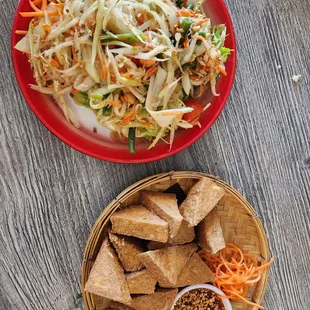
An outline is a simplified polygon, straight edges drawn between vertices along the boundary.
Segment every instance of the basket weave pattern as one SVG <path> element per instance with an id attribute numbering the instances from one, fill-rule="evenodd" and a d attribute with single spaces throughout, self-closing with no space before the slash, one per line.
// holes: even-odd
<path id="1" fill-rule="evenodd" d="M 263 227 L 254 210 L 244 198 L 235 190 L 227 184 L 211 175 L 192 172 L 171 172 L 149 177 L 136 183 L 128 188 L 119 195 L 104 210 L 96 222 L 90 234 L 84 253 L 84 258 L 82 266 L 82 287 L 85 306 L 87 310 L 104 310 L 107 306 L 107 300 L 98 296 L 84 291 L 84 287 L 89 275 L 92 266 L 102 242 L 106 235 L 109 224 L 109 218 L 117 209 L 140 203 L 139 191 L 143 189 L 158 191 L 163 191 L 174 184 L 179 183 L 186 194 L 192 186 L 199 178 L 204 177 L 211 178 L 219 185 L 226 189 L 226 193 L 217 206 L 225 241 L 234 243 L 244 251 L 256 256 L 260 261 L 265 261 L 270 259 L 270 255 L 266 236 Z M 266 269 L 260 281 L 249 292 L 247 298 L 261 304 L 266 290 L 268 281 L 269 269 Z M 233 310 L 253 310 L 257 308 L 239 302 L 232 302 Z"/>

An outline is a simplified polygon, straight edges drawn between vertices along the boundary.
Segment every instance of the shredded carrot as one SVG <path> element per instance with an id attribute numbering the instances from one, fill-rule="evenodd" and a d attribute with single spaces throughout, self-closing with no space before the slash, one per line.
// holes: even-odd
<path id="1" fill-rule="evenodd" d="M 25 35 L 29 32 L 26 30 L 17 30 L 16 29 L 15 34 L 20 35 Z"/>
<path id="2" fill-rule="evenodd" d="M 151 127 L 151 123 L 147 121 L 141 121 L 142 125 L 146 127 Z"/>
<path id="3" fill-rule="evenodd" d="M 136 109 L 134 106 L 129 113 L 123 118 L 122 123 L 125 126 L 129 125 L 130 122 L 133 117 L 134 117 L 136 113 Z"/>
<path id="4" fill-rule="evenodd" d="M 184 47 L 187 48 L 189 47 L 189 40 L 187 35 L 184 41 Z"/>
<path id="5" fill-rule="evenodd" d="M 254 307 L 257 307 L 259 309 L 264 309 L 264 307 L 257 304 L 253 302 L 251 302 L 242 296 L 232 291 L 228 291 L 230 290 L 226 291 L 233 295 L 237 297 L 242 301 Z"/>
<path id="6" fill-rule="evenodd" d="M 181 16 L 179 15 L 188 17 L 190 16 L 190 12 L 188 10 L 184 9 L 181 9 L 177 11 L 176 15 L 179 16 Z"/>
<path id="7" fill-rule="evenodd" d="M 209 66 L 209 65 L 210 64 L 206 63 L 203 68 L 204 71 L 207 72 L 208 72 Z"/>
<path id="8" fill-rule="evenodd" d="M 123 74 L 122 76 L 127 79 L 131 79 L 132 78 L 132 74 L 131 74 L 127 72 L 128 73 Z"/>
<path id="9" fill-rule="evenodd" d="M 47 24 L 43 24 L 42 27 L 47 33 L 50 33 L 52 31 L 52 27 L 51 26 Z"/>
<path id="10" fill-rule="evenodd" d="M 34 4 L 35 3 L 29 0 L 29 3 L 32 9 L 37 12 L 41 12 L 41 10 Z"/>
<path id="11" fill-rule="evenodd" d="M 59 62 L 54 59 L 51 59 L 50 62 L 50 64 L 58 68 L 60 68 L 60 66 Z"/>
<path id="12" fill-rule="evenodd" d="M 52 3 L 52 6 L 58 8 L 64 8 L 65 4 L 66 3 Z"/>
<path id="13" fill-rule="evenodd" d="M 193 10 L 189 9 L 181 8 L 183 9 L 179 9 L 176 14 L 178 16 L 186 16 L 184 17 L 196 16 L 196 14 Z"/>
<path id="14" fill-rule="evenodd" d="M 107 68 L 105 64 L 103 64 L 102 67 L 102 76 L 104 80 L 107 80 L 107 77 L 108 73 Z"/>
<path id="15" fill-rule="evenodd" d="M 56 17 L 51 17 L 50 20 L 52 23 L 56 23 L 59 19 Z"/>
<path id="16" fill-rule="evenodd" d="M 36 21 L 32 21 L 32 23 L 34 27 L 38 25 L 39 23 L 39 21 L 35 20 Z"/>
<path id="17" fill-rule="evenodd" d="M 138 15 L 136 18 L 136 19 L 140 25 L 144 23 L 146 20 L 146 15 L 147 11 L 145 10 L 139 14 Z"/>
<path id="18" fill-rule="evenodd" d="M 205 19 L 200 20 L 196 22 L 195 21 L 195 26 L 199 26 L 208 21 L 209 21 L 209 18 L 205 18 Z"/>
<path id="19" fill-rule="evenodd" d="M 194 11 L 190 9 L 187 10 L 190 11 L 190 12 L 192 16 L 196 16 L 196 15 L 195 11 Z"/>
<path id="20" fill-rule="evenodd" d="M 24 17 L 44 17 L 45 15 L 43 11 L 39 11 L 41 12 L 20 12 L 20 15 Z M 60 13 L 55 11 L 55 12 L 49 11 L 51 12 L 46 12 L 48 16 L 59 16 L 60 14 Z"/>
<path id="21" fill-rule="evenodd" d="M 126 99 L 124 95 L 120 95 L 120 100 L 125 103 L 126 103 L 127 100 Z"/>
<path id="22" fill-rule="evenodd" d="M 209 253 L 204 250 L 199 251 L 200 256 L 215 274 L 216 278 L 214 284 L 224 292 L 227 295 L 221 298 L 228 298 L 232 300 L 238 300 L 260 309 L 264 309 L 263 307 L 246 299 L 248 289 L 260 280 L 262 276 L 262 271 L 268 267 L 275 261 L 273 257 L 269 262 L 259 265 L 259 262 L 252 256 L 241 251 L 238 247 L 231 243 L 227 243 L 225 248 L 219 252 L 219 256 L 214 255 Z"/>
<path id="23" fill-rule="evenodd" d="M 108 104 L 113 106 L 114 107 L 118 109 L 120 109 L 122 106 L 120 103 L 113 100 L 108 100 L 107 102 Z"/>
<path id="24" fill-rule="evenodd" d="M 35 0 L 31 2 L 33 3 L 31 4 L 34 4 L 36 6 L 42 3 L 40 2 L 43 0 Z"/>
<path id="25" fill-rule="evenodd" d="M 72 93 L 74 95 L 78 94 L 80 91 L 77 89 L 73 88 Z"/>
<path id="26" fill-rule="evenodd" d="M 216 65 L 216 69 L 220 71 L 224 76 L 227 76 L 227 72 L 225 70 L 222 66 L 218 65 L 217 67 Z"/>
<path id="27" fill-rule="evenodd" d="M 151 76 L 156 72 L 157 72 L 158 69 L 157 66 L 155 66 L 151 68 L 146 72 L 146 77 L 147 79 Z"/>
<path id="28" fill-rule="evenodd" d="M 181 116 L 184 114 L 182 112 L 178 112 L 170 111 L 172 112 L 166 111 L 168 112 L 163 112 L 162 115 L 165 116 Z"/>
<path id="29" fill-rule="evenodd" d="M 127 73 L 127 69 L 124 65 L 123 67 L 119 68 L 119 72 L 122 73 Z"/>
<path id="30" fill-rule="evenodd" d="M 140 59 L 141 66 L 142 65 L 144 65 L 146 67 L 153 67 L 151 66 L 155 65 L 156 61 L 156 60 L 149 59 L 151 60 Z"/>

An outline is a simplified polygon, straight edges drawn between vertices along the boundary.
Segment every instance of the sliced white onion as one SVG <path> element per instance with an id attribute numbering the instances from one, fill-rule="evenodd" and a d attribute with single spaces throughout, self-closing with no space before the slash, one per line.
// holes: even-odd
<path id="1" fill-rule="evenodd" d="M 182 86 L 186 94 L 189 95 L 191 88 L 191 84 L 189 76 L 187 72 L 184 72 L 183 76 L 182 77 Z"/>
<path id="2" fill-rule="evenodd" d="M 192 112 L 193 110 L 193 108 L 187 107 L 185 108 L 171 109 L 167 110 L 157 111 L 152 111 L 148 110 L 148 111 L 160 127 L 167 127 L 171 125 L 175 118 L 180 116 L 180 113 L 184 113 L 183 114 Z M 174 115 L 169 115 L 171 114 L 176 114 Z"/>
<path id="3" fill-rule="evenodd" d="M 29 53 L 30 51 L 29 43 L 29 39 L 27 35 L 25 36 L 16 44 L 14 48 L 24 53 Z"/>
<path id="4" fill-rule="evenodd" d="M 83 92 L 89 90 L 95 83 L 88 75 L 86 78 L 82 75 L 79 75 L 76 79 L 74 83 L 74 88 L 78 90 L 83 91 Z"/>

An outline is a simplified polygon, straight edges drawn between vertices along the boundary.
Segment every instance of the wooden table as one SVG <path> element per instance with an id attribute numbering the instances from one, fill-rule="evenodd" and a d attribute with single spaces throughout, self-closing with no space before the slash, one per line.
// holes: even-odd
<path id="1" fill-rule="evenodd" d="M 9 46 L 11 25 L 17 0 L 1 0 L 0 5 L 0 50 L 2 63 L 0 73 L 1 88 L 0 103 L 0 178 L 1 182 L 0 197 L 0 309 L 36 310 L 49 309 L 66 310 L 83 309 L 80 285 L 80 269 L 83 250 L 90 230 L 99 214 L 112 198 L 132 183 L 151 174 L 173 170 L 193 170 L 215 174 L 235 187 L 253 204 L 263 222 L 269 238 L 271 250 L 277 261 L 271 270 L 270 285 L 264 303 L 267 310 L 310 310 L 310 137 L 310 90 L 309 86 L 310 58 L 310 6 L 308 0 L 230 1 L 229 7 L 235 27 L 238 45 L 238 65 L 234 87 L 226 108 L 210 131 L 190 148 L 175 156 L 162 161 L 139 165 L 124 165 L 108 163 L 88 157 L 68 147 L 54 136 L 38 121 L 25 102 L 18 88 L 11 63 Z M 301 74 L 301 81 L 296 85 L 292 80 L 294 74 Z"/>

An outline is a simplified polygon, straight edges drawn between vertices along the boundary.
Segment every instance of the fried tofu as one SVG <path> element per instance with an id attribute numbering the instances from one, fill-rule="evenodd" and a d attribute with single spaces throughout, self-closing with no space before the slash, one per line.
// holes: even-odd
<path id="1" fill-rule="evenodd" d="M 145 250 L 142 244 L 141 240 L 131 237 L 114 234 L 110 232 L 109 234 L 109 238 L 115 249 L 118 255 L 118 257 L 125 271 L 130 272 L 137 271 L 143 269 L 143 265 L 137 257 L 137 255 L 144 252 Z"/>
<path id="2" fill-rule="evenodd" d="M 216 278 L 212 271 L 209 268 L 202 260 L 198 254 L 194 253 L 190 259 L 188 261 L 182 270 L 180 274 L 176 284 L 174 287 L 182 287 L 190 285 L 199 284 L 203 283 L 214 282 Z"/>
<path id="3" fill-rule="evenodd" d="M 176 285 L 179 275 L 187 262 L 192 255 L 196 252 L 197 248 L 196 244 L 191 243 L 186 245 L 173 246 L 153 251 L 149 251 L 138 255 L 138 257 L 147 269 L 158 281 L 160 286 L 162 286 L 161 283 L 165 284 L 165 287 L 170 286 Z"/>
<path id="4" fill-rule="evenodd" d="M 147 270 L 148 269 L 143 269 L 143 270 L 131 273 L 126 273 L 126 278 L 130 294 L 150 294 L 154 293 L 156 284 L 157 283 L 157 279 L 150 274 Z"/>
<path id="5" fill-rule="evenodd" d="M 133 297 L 130 303 L 127 307 L 120 308 L 118 303 L 112 302 L 110 306 L 112 309 L 123 310 L 132 310 L 130 309 L 138 310 L 170 310 L 174 302 L 177 295 L 178 291 L 177 289 L 159 289 L 152 294 L 146 295 L 138 295 Z"/>
<path id="6" fill-rule="evenodd" d="M 120 302 L 111 301 L 110 305 L 110 309 L 117 310 L 134 310 L 134 309 L 124 304 L 118 303 Z"/>
<path id="7" fill-rule="evenodd" d="M 114 213 L 111 217 L 112 228 L 111 232 L 123 235 L 136 237 L 141 239 L 157 241 L 162 242 L 167 242 L 169 234 L 168 233 L 168 223 L 159 217 L 155 214 L 144 207 L 140 205 L 138 206 L 133 206 L 125 208 Z"/>
<path id="8" fill-rule="evenodd" d="M 177 201 L 175 194 L 169 194 L 160 192 L 150 191 L 140 191 L 141 204 L 148 209 L 153 212 L 161 218 L 168 222 L 169 228 L 169 236 L 172 238 L 176 236 L 182 223 L 183 219 L 179 211 Z"/>
<path id="9" fill-rule="evenodd" d="M 214 254 L 221 250 L 225 248 L 226 246 L 219 218 L 216 207 L 199 223 L 197 230 L 197 242 L 199 246 L 209 252 Z"/>
<path id="10" fill-rule="evenodd" d="M 214 181 L 207 178 L 202 178 L 191 188 L 185 201 L 181 204 L 180 208 L 180 212 L 184 219 L 188 222 L 190 226 L 195 226 L 199 224 L 208 214 L 215 207 L 218 202 L 225 194 L 225 190 L 214 182 Z"/>
<path id="11" fill-rule="evenodd" d="M 187 222 L 184 219 L 181 224 L 180 228 L 177 234 L 174 238 L 169 237 L 169 239 L 167 243 L 162 243 L 153 241 L 149 242 L 147 246 L 149 250 L 155 250 L 159 249 L 173 245 L 180 245 L 192 242 L 195 238 L 195 231 L 194 227 L 190 227 Z"/>
<path id="12" fill-rule="evenodd" d="M 189 226 L 188 221 L 187 223 L 184 219 L 182 222 L 179 230 L 175 237 L 171 238 L 169 238 L 168 242 L 175 245 L 183 244 L 191 242 L 195 239 L 195 232 L 194 227 Z"/>
<path id="13" fill-rule="evenodd" d="M 127 303 L 131 301 L 131 297 L 129 291 L 123 268 L 120 263 L 114 250 L 110 244 L 110 243 L 107 237 L 103 242 L 93 267 L 92 268 L 87 282 L 85 286 L 85 291 L 110 299 L 123 303 Z"/>

